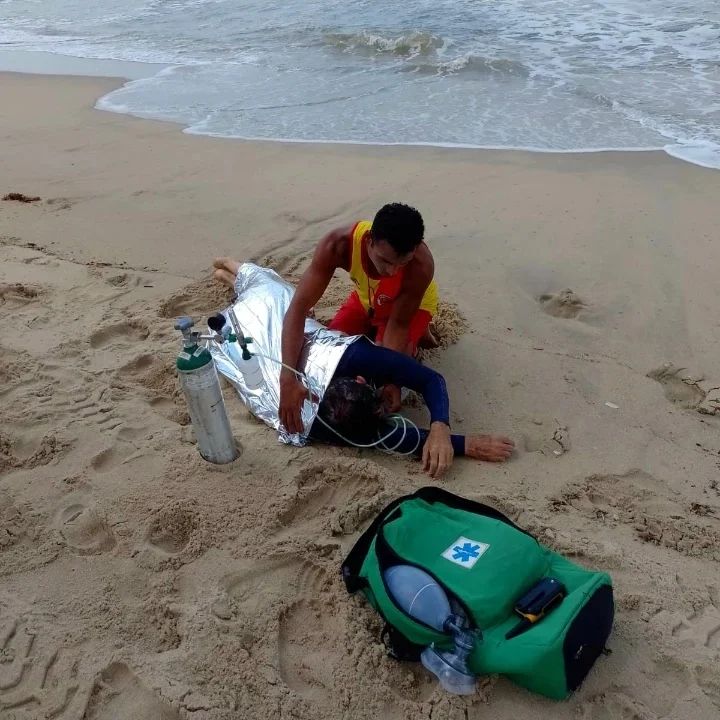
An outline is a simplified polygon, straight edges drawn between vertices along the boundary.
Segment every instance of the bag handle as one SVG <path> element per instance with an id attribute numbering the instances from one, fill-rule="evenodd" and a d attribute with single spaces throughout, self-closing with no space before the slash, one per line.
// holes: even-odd
<path id="1" fill-rule="evenodd" d="M 531 533 L 517 525 L 505 515 L 498 510 L 488 505 L 459 496 L 449 492 L 441 488 L 433 486 L 424 486 L 411 496 L 421 499 L 431 504 L 438 502 L 450 507 L 499 520 L 509 525 L 513 528 L 535 539 Z"/>

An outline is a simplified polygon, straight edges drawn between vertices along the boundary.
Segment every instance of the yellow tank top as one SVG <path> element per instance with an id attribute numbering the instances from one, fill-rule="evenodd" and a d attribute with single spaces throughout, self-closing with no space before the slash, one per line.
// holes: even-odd
<path id="1" fill-rule="evenodd" d="M 364 308 L 369 311 L 372 306 L 374 313 L 374 317 L 379 320 L 388 318 L 394 302 L 402 287 L 404 268 L 400 269 L 395 275 L 379 279 L 373 279 L 368 276 L 363 265 L 363 240 L 369 233 L 372 225 L 371 221 L 360 221 L 355 226 L 350 239 L 350 276 L 354 284 L 359 298 Z M 434 278 L 428 286 L 418 309 L 425 310 L 434 316 L 437 311 L 439 294 L 437 285 Z"/>

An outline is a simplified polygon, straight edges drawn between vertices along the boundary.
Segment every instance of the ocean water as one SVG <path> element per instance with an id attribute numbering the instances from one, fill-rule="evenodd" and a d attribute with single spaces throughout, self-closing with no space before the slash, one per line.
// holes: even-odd
<path id="1" fill-rule="evenodd" d="M 249 0 L 0 0 L 0 49 L 39 51 L 82 57 L 160 63 L 165 66 L 152 76 L 134 80 L 98 101 L 99 108 L 183 123 L 188 132 L 230 137 L 349 142 L 451 145 L 544 150 L 658 149 L 697 164 L 720 169 L 720 2 L 713 0 L 410 0 L 386 4 L 376 0 L 286 0 L 280 4 Z"/>

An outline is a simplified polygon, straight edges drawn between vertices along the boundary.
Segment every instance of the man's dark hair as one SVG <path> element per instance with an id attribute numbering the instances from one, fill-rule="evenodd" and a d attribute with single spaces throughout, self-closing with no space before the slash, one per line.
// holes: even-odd
<path id="1" fill-rule="evenodd" d="M 422 217 L 418 210 L 402 203 L 391 203 L 384 206 L 378 211 L 374 219 L 371 230 L 371 236 L 374 241 L 386 241 L 398 255 L 405 255 L 414 250 L 424 239 L 424 225 Z"/>
<path id="2" fill-rule="evenodd" d="M 381 421 L 381 400 L 376 394 L 374 388 L 367 384 L 357 382 L 354 378 L 343 377 L 333 379 L 326 390 L 318 410 L 318 416 L 345 437 L 355 442 L 362 443 L 370 442 L 377 438 L 377 430 Z"/>

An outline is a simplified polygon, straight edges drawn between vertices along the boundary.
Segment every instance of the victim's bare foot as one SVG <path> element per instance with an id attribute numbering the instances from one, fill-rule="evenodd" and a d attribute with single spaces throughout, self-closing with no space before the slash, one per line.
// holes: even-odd
<path id="1" fill-rule="evenodd" d="M 219 257 L 214 260 L 213 265 L 215 269 L 212 276 L 218 281 L 232 288 L 234 287 L 235 280 L 240 263 L 228 257 Z"/>
<path id="2" fill-rule="evenodd" d="M 212 265 L 217 269 L 225 270 L 236 276 L 241 263 L 229 257 L 216 257 Z"/>
<path id="3" fill-rule="evenodd" d="M 509 459 L 514 449 L 514 442 L 508 437 L 497 435 L 468 435 L 465 439 L 465 455 L 474 459 L 491 462 L 503 462 Z"/>
<path id="4" fill-rule="evenodd" d="M 213 278 L 217 281 L 231 288 L 235 287 L 234 286 L 235 276 L 231 275 L 228 271 L 219 269 L 215 269 L 213 273 Z"/>

